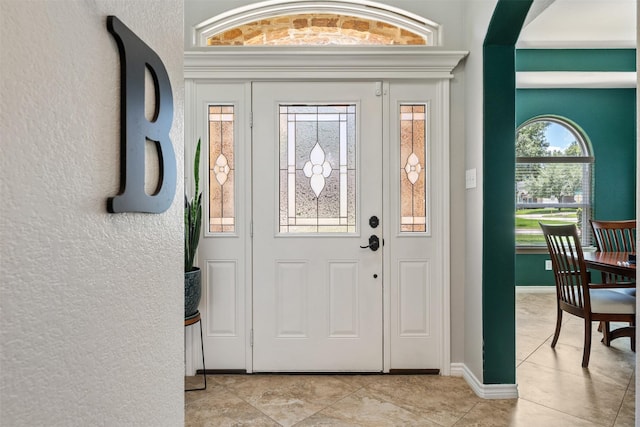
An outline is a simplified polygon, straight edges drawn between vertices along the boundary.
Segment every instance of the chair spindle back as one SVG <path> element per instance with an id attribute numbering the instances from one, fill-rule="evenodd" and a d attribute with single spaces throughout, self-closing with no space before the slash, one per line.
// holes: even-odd
<path id="1" fill-rule="evenodd" d="M 556 286 L 558 301 L 569 311 L 579 311 L 590 310 L 590 298 L 588 288 L 589 278 L 587 272 L 580 240 L 575 225 L 547 225 L 540 223 L 551 258 Z"/>
<path id="2" fill-rule="evenodd" d="M 590 220 L 592 230 L 595 238 L 598 251 L 617 252 L 636 252 L 636 220 L 609 221 L 597 220 Z M 606 272 L 602 272 L 602 278 L 604 283 L 632 282 L 634 280 L 630 278 Z"/>
<path id="3" fill-rule="evenodd" d="M 606 221 L 590 220 L 597 247 L 599 251 L 617 252 L 635 252 L 636 248 L 636 220 L 610 221 Z"/>

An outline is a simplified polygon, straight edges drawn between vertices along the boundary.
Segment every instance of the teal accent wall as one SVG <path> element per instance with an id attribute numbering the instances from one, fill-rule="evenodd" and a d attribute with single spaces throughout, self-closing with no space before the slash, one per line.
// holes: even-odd
<path id="1" fill-rule="evenodd" d="M 545 270 L 545 261 L 550 259 L 549 254 L 516 254 L 515 271 L 515 286 L 554 286 L 554 277 L 552 271 Z"/>
<path id="2" fill-rule="evenodd" d="M 517 91 L 517 126 L 534 117 L 542 115 L 554 115 L 569 119 L 583 130 L 591 142 L 595 159 L 594 170 L 594 206 L 593 217 L 601 219 L 635 219 L 636 143 L 636 89 L 522 89 Z"/>
<path id="3" fill-rule="evenodd" d="M 484 107 L 483 162 L 483 275 L 482 279 L 483 335 L 483 383 L 488 384 L 515 384 L 515 378 L 515 224 L 514 213 L 515 149 L 515 44 L 532 0 L 499 0 L 493 14 L 484 43 L 483 52 Z"/>
<path id="4" fill-rule="evenodd" d="M 636 71 L 636 49 L 519 49 L 516 53 L 516 71 L 611 71 L 632 72 Z"/>
<path id="5" fill-rule="evenodd" d="M 562 116 L 573 122 L 583 130 L 591 142 L 595 159 L 594 170 L 594 185 L 593 218 L 617 220 L 635 218 L 636 170 L 636 89 L 521 89 L 516 92 L 517 127 L 535 116 L 546 115 Z M 537 254 L 517 254 L 516 259 L 515 285 L 520 286 L 554 286 L 554 280 L 550 272 L 544 269 L 544 260 L 549 256 Z"/>
<path id="6" fill-rule="evenodd" d="M 545 254 L 516 254 L 516 286 L 546 286 L 555 287 L 553 272 L 545 270 L 545 261 L 550 259 L 549 255 Z M 593 283 L 602 283 L 601 274 L 597 272 L 592 272 L 591 279 Z"/>

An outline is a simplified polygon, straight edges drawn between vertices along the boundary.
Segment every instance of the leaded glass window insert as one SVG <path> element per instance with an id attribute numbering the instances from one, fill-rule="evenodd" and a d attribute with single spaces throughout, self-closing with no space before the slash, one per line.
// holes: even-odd
<path id="1" fill-rule="evenodd" d="M 235 233 L 234 192 L 234 125 L 235 121 L 234 106 L 230 105 L 209 105 L 209 124 L 209 233 Z"/>
<path id="2" fill-rule="evenodd" d="M 426 104 L 401 104 L 400 109 L 400 203 L 401 215 L 400 232 L 427 232 L 427 163 L 427 131 L 426 114 L 427 108 Z"/>
<path id="3" fill-rule="evenodd" d="M 280 205 L 280 233 L 352 233 L 356 231 L 356 105 L 280 105 L 279 134 L 280 162 L 279 173 Z"/>

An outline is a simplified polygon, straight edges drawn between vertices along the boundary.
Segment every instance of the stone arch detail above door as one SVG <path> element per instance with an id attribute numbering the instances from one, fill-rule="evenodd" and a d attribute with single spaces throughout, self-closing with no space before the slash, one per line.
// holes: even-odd
<path id="1" fill-rule="evenodd" d="M 216 16 L 197 25 L 194 29 L 194 44 L 199 47 L 219 46 L 264 45 L 416 45 L 440 46 L 441 28 L 439 24 L 411 13 L 379 3 L 347 0 L 336 2 L 283 1 L 264 2 L 235 9 Z"/>

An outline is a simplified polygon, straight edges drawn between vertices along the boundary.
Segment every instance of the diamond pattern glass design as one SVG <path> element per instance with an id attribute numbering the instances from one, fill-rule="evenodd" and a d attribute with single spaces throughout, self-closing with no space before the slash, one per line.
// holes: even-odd
<path id="1" fill-rule="evenodd" d="M 355 199 L 356 177 L 356 105 L 280 105 L 279 135 L 280 139 L 280 168 L 279 173 L 280 205 L 280 233 L 352 233 L 356 231 L 356 203 Z"/>
<path id="2" fill-rule="evenodd" d="M 427 153 L 426 104 L 402 104 L 400 108 L 400 152 L 401 156 L 400 181 L 400 203 L 401 215 L 400 232 L 427 232 Z"/>
<path id="3" fill-rule="evenodd" d="M 234 193 L 234 106 L 226 105 L 209 105 L 209 192 L 210 196 L 209 203 L 209 233 L 235 233 Z"/>

